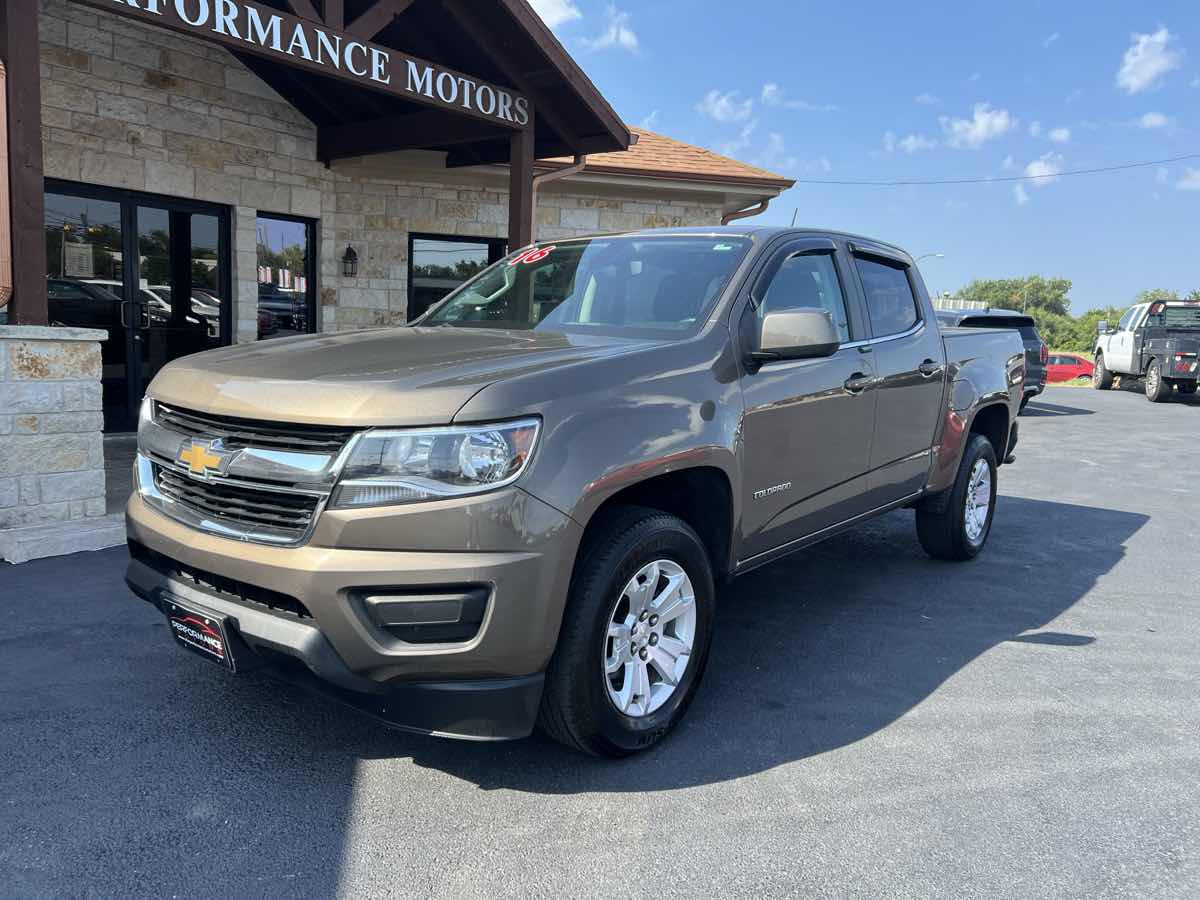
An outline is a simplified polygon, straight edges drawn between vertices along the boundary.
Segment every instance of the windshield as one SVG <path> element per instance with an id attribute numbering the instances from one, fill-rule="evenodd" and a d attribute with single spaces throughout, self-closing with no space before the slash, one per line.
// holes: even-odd
<path id="1" fill-rule="evenodd" d="M 682 335 L 698 327 L 752 245 L 748 238 L 705 235 L 663 235 L 585 239 L 542 244 L 498 263 L 464 285 L 414 324 L 421 326 L 478 327 L 554 331 L 561 330 Z"/>

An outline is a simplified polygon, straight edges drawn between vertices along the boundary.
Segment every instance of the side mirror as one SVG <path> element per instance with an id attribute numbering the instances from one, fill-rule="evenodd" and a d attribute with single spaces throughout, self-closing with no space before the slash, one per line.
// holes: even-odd
<path id="1" fill-rule="evenodd" d="M 1099 320 L 1097 328 L 1099 335 L 1105 335 L 1109 333 L 1109 325 L 1107 320 Z"/>
<path id="2" fill-rule="evenodd" d="M 826 357 L 836 352 L 840 343 L 838 332 L 831 315 L 827 310 L 819 308 L 802 308 L 791 310 L 766 313 L 762 320 L 757 348 L 749 354 L 754 362 L 760 364 L 780 360 Z"/>

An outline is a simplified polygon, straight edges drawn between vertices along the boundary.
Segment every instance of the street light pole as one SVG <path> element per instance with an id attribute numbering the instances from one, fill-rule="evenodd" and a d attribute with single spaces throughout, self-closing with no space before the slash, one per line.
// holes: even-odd
<path id="1" fill-rule="evenodd" d="M 945 254 L 939 252 L 937 253 L 928 253 L 918 257 L 915 261 L 919 263 L 922 260 L 928 258 L 939 258 L 937 259 L 945 258 Z"/>

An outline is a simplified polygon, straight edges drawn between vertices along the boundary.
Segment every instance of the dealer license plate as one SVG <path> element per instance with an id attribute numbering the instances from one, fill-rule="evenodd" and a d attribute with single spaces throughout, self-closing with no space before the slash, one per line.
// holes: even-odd
<path id="1" fill-rule="evenodd" d="M 165 604 L 168 623 L 175 641 L 185 648 L 231 671 L 238 671 L 229 635 L 226 618 L 177 601 L 169 597 Z"/>

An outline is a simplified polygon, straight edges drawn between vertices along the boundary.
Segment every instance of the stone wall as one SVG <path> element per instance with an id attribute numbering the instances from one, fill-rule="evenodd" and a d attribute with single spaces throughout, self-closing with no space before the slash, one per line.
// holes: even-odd
<path id="1" fill-rule="evenodd" d="M 0 536 L 11 529 L 99 517 L 105 514 L 105 483 L 103 458 L 100 342 L 106 333 L 83 329 L 0 326 Z"/>
<path id="2" fill-rule="evenodd" d="M 445 172 L 418 179 L 354 175 L 349 166 L 328 168 L 316 160 L 315 126 L 220 47 L 65 0 L 40 0 L 42 99 L 45 174 L 50 177 L 208 201 L 233 207 L 237 340 L 257 339 L 257 270 L 255 224 L 258 212 L 291 214 L 320 220 L 318 292 L 323 330 L 390 324 L 406 320 L 408 232 L 485 237 L 507 235 L 507 194 L 501 187 L 455 184 Z M 659 226 L 719 224 L 719 201 L 672 200 L 679 190 L 664 186 L 653 193 L 590 191 L 564 183 L 545 190 L 539 199 L 539 235 L 553 239 L 597 231 Z M 342 278 L 340 259 L 348 243 L 360 254 L 358 277 Z"/>

